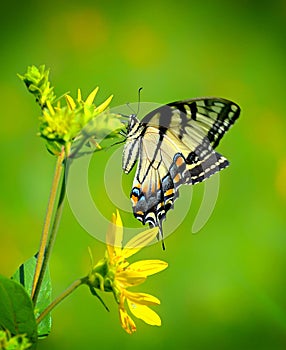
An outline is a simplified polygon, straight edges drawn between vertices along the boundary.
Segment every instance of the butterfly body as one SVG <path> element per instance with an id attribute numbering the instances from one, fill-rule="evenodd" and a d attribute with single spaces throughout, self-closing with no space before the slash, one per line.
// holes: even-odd
<path id="1" fill-rule="evenodd" d="M 173 208 L 174 202 L 179 197 L 179 187 L 183 184 L 193 185 L 202 181 L 229 165 L 228 160 L 214 150 L 223 136 L 239 116 L 240 110 L 239 106 L 228 100 L 220 98 L 199 98 L 189 100 L 174 102 L 160 107 L 150 112 L 140 122 L 134 114 L 130 116 L 127 132 L 126 142 L 123 153 L 122 169 L 128 174 L 138 160 L 137 168 L 130 196 L 133 208 L 134 216 L 144 224 L 148 222 L 150 226 L 158 226 L 162 238 L 162 221 L 166 216 L 167 211 Z"/>

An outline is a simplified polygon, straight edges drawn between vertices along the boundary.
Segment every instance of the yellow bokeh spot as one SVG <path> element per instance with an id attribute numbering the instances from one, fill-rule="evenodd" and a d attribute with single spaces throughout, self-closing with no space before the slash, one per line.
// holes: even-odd
<path id="1" fill-rule="evenodd" d="M 58 13 L 51 17 L 48 23 L 48 33 L 49 37 L 48 39 L 52 41 L 54 48 L 59 42 L 59 49 L 71 49 L 75 52 L 86 58 L 85 54 L 91 54 L 94 50 L 101 49 L 106 42 L 108 37 L 108 26 L 105 19 L 99 11 L 93 7 L 89 8 L 67 9 L 67 11 Z M 58 40 L 59 34 L 63 40 Z"/>
<path id="2" fill-rule="evenodd" d="M 132 24 L 128 23 L 128 26 L 120 29 L 121 36 L 120 37 L 118 50 L 125 59 L 130 63 L 136 66 L 143 67 L 149 67 L 155 65 L 157 65 L 161 63 L 166 50 L 161 38 L 158 36 L 157 32 L 145 24 Z"/>

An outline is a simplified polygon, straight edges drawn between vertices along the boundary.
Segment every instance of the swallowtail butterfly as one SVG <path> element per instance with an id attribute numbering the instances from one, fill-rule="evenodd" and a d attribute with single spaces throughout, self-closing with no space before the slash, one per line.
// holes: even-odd
<path id="1" fill-rule="evenodd" d="M 159 238 L 163 239 L 162 220 L 166 218 L 166 214 L 174 205 L 174 201 L 179 197 L 179 187 L 183 184 L 193 185 L 203 181 L 229 165 L 228 160 L 220 154 L 214 151 L 223 136 L 239 117 L 240 109 L 238 105 L 231 101 L 221 98 L 211 97 L 209 98 L 198 98 L 175 102 L 164 105 L 148 113 L 140 122 L 134 113 L 129 117 L 126 140 L 123 153 L 122 167 L 125 173 L 129 173 L 138 159 L 137 169 L 130 196 L 133 208 L 134 216 L 144 224 L 149 223 L 150 227 L 159 226 Z"/>

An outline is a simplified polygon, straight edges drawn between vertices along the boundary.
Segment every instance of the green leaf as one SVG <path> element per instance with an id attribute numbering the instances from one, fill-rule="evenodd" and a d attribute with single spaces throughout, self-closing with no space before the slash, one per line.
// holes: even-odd
<path id="1" fill-rule="evenodd" d="M 30 342 L 34 345 L 29 349 L 36 349 L 37 339 L 37 326 L 34 314 L 33 304 L 29 296 L 23 286 L 17 282 L 5 277 L 0 274 L 0 328 L 4 330 L 8 330 L 12 335 L 19 335 L 26 334 Z"/>
<path id="2" fill-rule="evenodd" d="M 23 264 L 19 268 L 11 278 L 15 280 L 22 284 L 28 293 L 31 294 L 35 268 L 36 266 L 37 258 L 38 257 L 34 256 L 29 259 Z M 47 268 L 41 287 L 38 297 L 35 309 L 35 316 L 38 317 L 43 310 L 51 303 L 52 295 L 51 296 L 52 290 L 49 269 Z M 49 313 L 40 323 L 38 326 L 38 338 L 44 338 L 50 334 L 51 328 L 51 316 Z"/>

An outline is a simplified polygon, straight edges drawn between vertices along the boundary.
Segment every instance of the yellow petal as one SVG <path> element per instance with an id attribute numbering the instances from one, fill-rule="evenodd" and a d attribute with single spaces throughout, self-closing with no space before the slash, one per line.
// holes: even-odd
<path id="1" fill-rule="evenodd" d="M 131 334 L 136 331 L 136 326 L 134 322 L 130 316 L 129 316 L 124 308 L 119 308 L 119 314 L 121 325 L 125 331 L 129 334 Z"/>
<path id="2" fill-rule="evenodd" d="M 106 241 L 107 251 L 110 259 L 113 259 L 114 255 L 114 248 L 115 232 L 114 234 L 115 228 L 115 223 L 114 225 L 115 219 L 115 214 L 112 214 L 112 218 L 110 223 L 109 224 L 106 235 Z"/>
<path id="3" fill-rule="evenodd" d="M 143 247 L 147 245 L 155 238 L 158 233 L 158 226 L 153 228 L 145 231 L 137 235 L 130 240 L 125 246 L 122 251 L 122 255 L 126 258 L 131 256 L 137 252 Z"/>
<path id="4" fill-rule="evenodd" d="M 48 100 L 47 99 L 46 103 L 49 111 L 51 115 L 55 115 L 55 111 L 50 101 Z"/>
<path id="5" fill-rule="evenodd" d="M 86 105 L 91 106 L 99 89 L 99 87 L 96 87 L 89 95 L 86 100 L 85 103 Z"/>
<path id="6" fill-rule="evenodd" d="M 68 105 L 71 110 L 74 110 L 76 107 L 76 105 L 72 97 L 68 95 L 65 95 L 65 98 Z"/>
<path id="7" fill-rule="evenodd" d="M 121 251 L 123 236 L 123 230 L 121 218 L 119 213 L 117 209 L 116 213 L 117 215 L 113 214 L 111 222 L 107 231 L 106 238 L 107 247 L 108 253 L 110 258 L 113 258 L 114 253 L 117 256 L 121 255 Z"/>
<path id="8" fill-rule="evenodd" d="M 146 277 L 153 274 L 157 273 L 167 268 L 168 266 L 169 265 L 165 262 L 160 260 L 141 260 L 143 261 L 138 261 L 134 263 L 131 264 L 127 269 L 127 271 L 132 270 L 143 273 Z"/>
<path id="9" fill-rule="evenodd" d="M 149 308 L 148 306 L 144 305 L 137 304 L 127 299 L 127 302 L 130 310 L 133 315 L 138 318 L 143 320 L 146 324 L 152 325 L 161 326 L 161 320 L 158 314 Z"/>
<path id="10" fill-rule="evenodd" d="M 116 281 L 120 284 L 122 288 L 129 288 L 127 287 L 138 285 L 142 283 L 146 280 L 146 277 L 141 273 L 134 271 L 129 271 L 124 270 L 116 274 Z"/>
<path id="11" fill-rule="evenodd" d="M 116 218 L 115 222 L 116 228 L 115 236 L 114 247 L 116 255 L 121 255 L 122 246 L 123 236 L 123 226 L 121 218 L 118 210 L 116 208 Z"/>
<path id="12" fill-rule="evenodd" d="M 107 108 L 111 101 L 113 97 L 113 95 L 111 95 L 107 100 L 97 107 L 94 111 L 94 115 L 96 115 L 102 112 Z"/>
<path id="13" fill-rule="evenodd" d="M 82 100 L 81 90 L 79 89 L 78 88 L 77 101 L 79 102 L 83 101 Z"/>
<path id="14" fill-rule="evenodd" d="M 154 296 L 146 293 L 131 292 L 127 290 L 124 290 L 124 296 L 132 302 L 143 305 L 158 305 L 160 304 L 160 300 Z"/>

